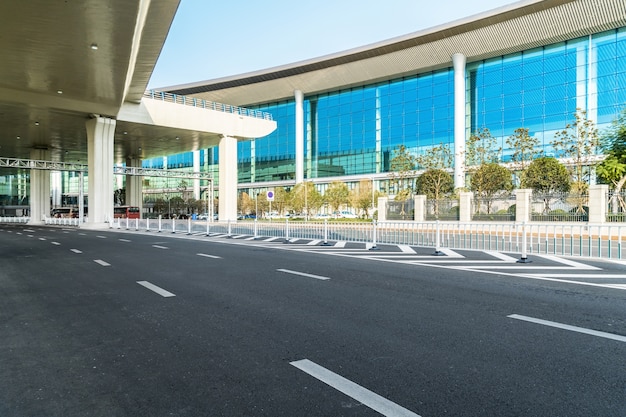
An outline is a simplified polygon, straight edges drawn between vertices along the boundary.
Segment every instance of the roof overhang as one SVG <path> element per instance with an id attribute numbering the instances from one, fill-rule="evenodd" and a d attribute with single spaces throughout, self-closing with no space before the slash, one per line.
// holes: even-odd
<path id="1" fill-rule="evenodd" d="M 622 0 L 524 0 L 480 14 L 385 41 L 309 60 L 240 75 L 163 88 L 166 91 L 236 105 L 247 106 L 293 98 L 294 90 L 299 90 L 306 94 L 313 94 L 362 85 L 404 76 L 424 73 L 452 66 L 451 56 L 456 53 L 465 54 L 468 63 L 534 48 L 621 27 L 626 26 L 626 3 Z"/>

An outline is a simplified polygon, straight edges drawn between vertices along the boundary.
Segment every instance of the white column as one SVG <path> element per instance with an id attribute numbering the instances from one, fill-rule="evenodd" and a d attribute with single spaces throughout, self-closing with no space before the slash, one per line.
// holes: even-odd
<path id="1" fill-rule="evenodd" d="M 375 173 L 382 173 L 382 132 L 381 107 L 380 88 L 377 87 L 375 91 L 376 91 L 375 106 L 375 146 L 376 150 Z"/>
<path id="2" fill-rule="evenodd" d="M 142 184 L 143 176 L 131 175 L 126 175 L 126 205 L 140 207 L 140 213 L 144 212 L 143 211 L 143 205 Z M 141 168 L 142 164 L 142 159 L 129 158 L 126 162 L 127 167 Z"/>
<path id="3" fill-rule="evenodd" d="M 460 53 L 455 53 L 452 57 L 454 72 L 454 184 L 455 188 L 465 187 L 465 162 L 466 109 L 465 101 L 466 93 L 466 77 L 465 73 L 466 57 Z"/>
<path id="4" fill-rule="evenodd" d="M 105 227 L 105 222 L 111 221 L 113 217 L 113 196 L 114 190 L 113 159 L 113 148 L 116 120 L 103 117 L 95 117 L 86 122 L 88 145 L 88 187 L 89 199 L 87 227 Z"/>
<path id="5" fill-rule="evenodd" d="M 193 150 L 193 171 L 196 172 L 200 172 L 200 152 L 199 150 L 195 150 L 194 152 Z M 193 180 L 193 187 L 194 199 L 199 201 L 200 197 L 200 180 L 201 179 L 197 178 Z"/>
<path id="6" fill-rule="evenodd" d="M 50 171 L 44 170 L 31 169 L 30 174 L 30 224 L 42 224 L 44 216 L 50 216 Z M 48 161 L 50 153 L 48 150 L 34 149 L 30 151 L 30 158 L 33 160 Z"/>
<path id="7" fill-rule="evenodd" d="M 237 218 L 237 184 L 238 180 L 237 165 L 237 141 L 235 137 L 223 136 L 219 142 L 219 185 L 218 189 L 219 199 L 219 218 L 220 222 L 231 220 L 235 221 Z"/>
<path id="8" fill-rule="evenodd" d="M 303 105 L 304 107 L 303 93 L 299 90 L 294 90 L 295 100 L 295 178 L 296 184 L 302 183 L 304 179 L 304 114 Z"/>
<path id="9" fill-rule="evenodd" d="M 51 180 L 51 184 L 52 206 L 54 207 L 61 206 L 62 188 L 62 175 L 60 171 L 52 171 L 50 174 Z"/>

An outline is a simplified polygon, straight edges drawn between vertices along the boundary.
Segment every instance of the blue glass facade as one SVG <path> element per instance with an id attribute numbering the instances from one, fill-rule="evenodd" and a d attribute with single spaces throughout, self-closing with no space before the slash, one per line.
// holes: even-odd
<path id="1" fill-rule="evenodd" d="M 467 135 L 482 128 L 488 128 L 502 149 L 502 162 L 510 160 L 512 150 L 507 148 L 506 140 L 517 128 L 528 128 L 531 136 L 537 136 L 545 154 L 555 154 L 550 144 L 556 131 L 561 130 L 572 120 L 577 108 L 586 110 L 589 118 L 596 121 L 599 128 L 608 125 L 618 114 L 626 103 L 626 28 L 468 64 L 466 69 L 468 112 Z M 450 69 L 398 79 L 382 83 L 305 97 L 304 109 L 305 139 L 305 178 L 318 178 L 342 176 L 362 176 L 388 172 L 390 156 L 399 145 L 405 145 L 412 153 L 419 154 L 429 147 L 447 143 L 452 148 L 454 141 L 454 70 Z M 292 151 L 295 141 L 295 101 L 260 107 L 276 116 L 280 129 L 257 143 L 272 142 L 276 150 L 271 156 L 275 168 L 281 167 L 281 179 L 294 178 L 295 168 Z M 261 182 L 278 178 L 250 174 L 243 181 Z M 251 160 L 253 145 L 241 148 L 240 160 Z"/>
<path id="2" fill-rule="evenodd" d="M 550 144 L 556 131 L 561 130 L 572 121 L 577 108 L 584 109 L 600 130 L 614 119 L 626 104 L 626 27 L 581 38 L 481 61 L 468 63 L 466 67 L 466 138 L 474 131 L 487 127 L 502 149 L 501 161 L 509 161 L 512 152 L 505 143 L 517 128 L 528 128 L 531 136 L 536 136 L 545 154 L 555 154 Z M 454 71 L 451 64 L 447 69 L 304 97 L 304 179 L 351 176 L 354 180 L 388 172 L 393 151 L 401 144 L 417 155 L 431 147 L 444 144 L 454 148 Z M 267 103 L 255 108 L 271 113 L 278 126 L 276 130 L 266 137 L 238 143 L 238 163 L 239 183 L 263 186 L 263 182 L 296 181 L 296 103 L 294 99 L 281 102 Z M 168 157 L 168 168 L 190 167 L 191 156 Z M 211 158 L 201 158 L 203 170 L 216 164 L 216 151 Z"/>

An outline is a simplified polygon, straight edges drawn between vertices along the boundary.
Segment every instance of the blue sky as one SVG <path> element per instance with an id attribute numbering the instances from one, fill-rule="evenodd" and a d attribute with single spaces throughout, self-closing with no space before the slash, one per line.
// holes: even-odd
<path id="1" fill-rule="evenodd" d="M 383 1 L 365 0 L 318 0 L 311 2 L 288 0 L 246 1 L 182 0 L 148 87 L 157 88 L 220 78 L 297 62 L 381 41 L 456 20 L 515 2 L 511 0 L 390 0 Z"/>

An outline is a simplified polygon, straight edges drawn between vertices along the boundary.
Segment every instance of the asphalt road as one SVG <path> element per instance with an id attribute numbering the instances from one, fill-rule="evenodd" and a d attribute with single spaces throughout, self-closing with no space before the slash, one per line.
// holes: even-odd
<path id="1" fill-rule="evenodd" d="M 156 234 L 0 225 L 0 417 L 84 416 L 424 416 L 626 416 L 626 290 L 513 277 L 503 274 L 374 261 L 364 258 L 326 255 L 311 251 L 290 251 L 252 242 L 187 238 Z M 623 265 L 611 266 L 624 273 Z"/>

